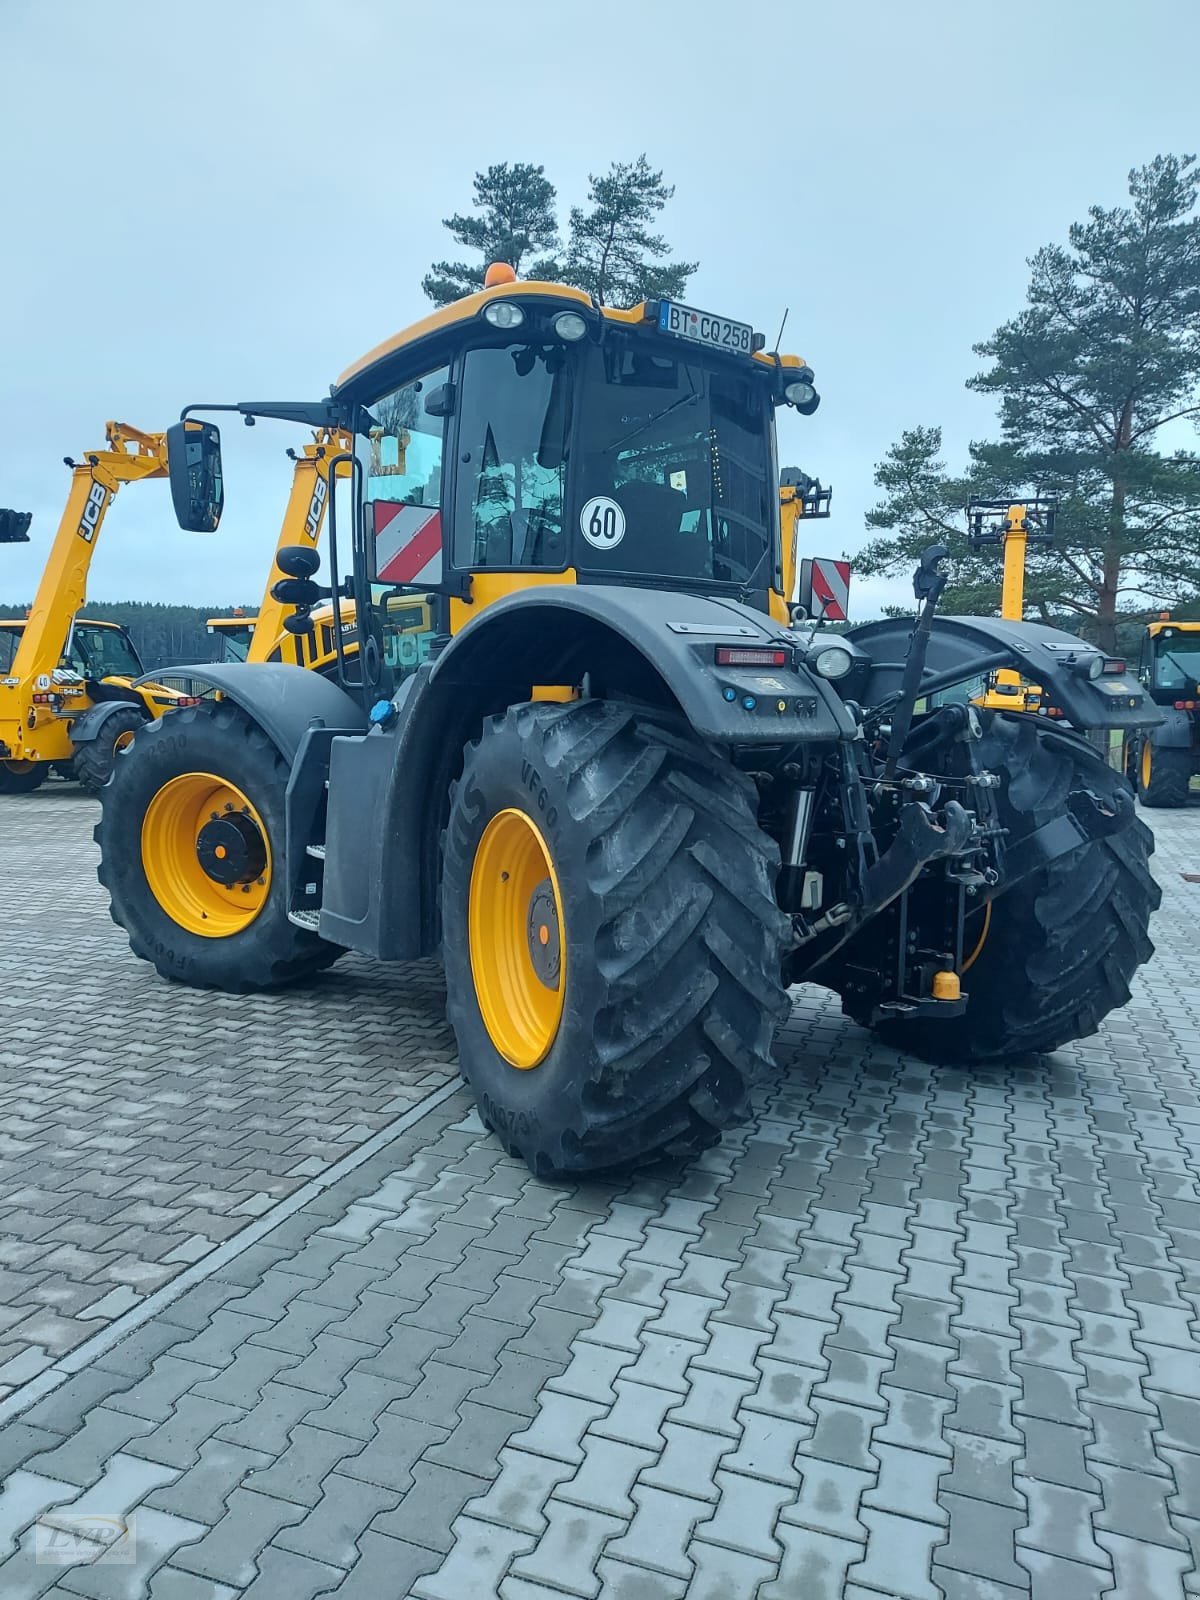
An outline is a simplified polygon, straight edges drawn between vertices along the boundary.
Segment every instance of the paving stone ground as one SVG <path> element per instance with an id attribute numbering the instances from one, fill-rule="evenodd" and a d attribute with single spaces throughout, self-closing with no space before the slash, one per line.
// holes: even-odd
<path id="1" fill-rule="evenodd" d="M 971 1073 L 930 1067 L 880 1047 L 818 990 L 801 990 L 753 1123 L 698 1160 L 617 1182 L 538 1184 L 488 1136 L 460 1088 L 302 1205 L 238 1254 L 236 1235 L 198 1281 L 146 1318 L 137 1306 L 111 1325 L 122 1337 L 23 1411 L 18 1390 L 0 1410 L 0 1596 L 290 1600 L 333 1593 L 345 1600 L 545 1600 L 567 1596 L 641 1600 L 1168 1600 L 1200 1593 L 1200 989 L 1195 980 L 1200 864 L 1200 814 L 1156 814 L 1163 899 L 1155 956 L 1129 1005 L 1096 1038 L 1019 1068 Z M 85 1004 L 112 1018 L 104 1050 L 0 1058 L 4 1090 L 42 1111 L 67 1072 L 99 1121 L 150 1100 L 156 1080 L 121 1077 L 119 1041 L 150 1040 L 136 1071 L 180 1073 L 173 1025 L 227 1014 L 142 974 L 93 914 L 86 802 L 50 795 L 24 803 L 23 847 L 0 819 L 0 861 L 44 849 L 37 820 L 76 856 L 51 862 L 70 907 L 66 928 L 44 883 L 19 911 L 34 940 L 20 982 L 53 986 L 58 1009 L 80 992 L 61 960 L 97 969 Z M 435 979 L 351 963 L 310 999 L 281 1000 L 255 1024 L 274 1070 L 260 1080 L 249 1049 L 231 1073 L 199 1032 L 189 1042 L 182 1103 L 132 1114 L 168 1128 L 194 1125 L 198 1148 L 221 1144 L 270 1109 L 296 1063 L 314 1124 L 363 1088 L 416 1032 L 429 1078 L 443 1084 L 448 1066 Z M 35 1559 L 78 1515 L 131 1519 L 135 1543 L 76 1545 L 66 1566 Z M 211 1101 L 242 1086 L 256 1109 L 204 1133 Z M 83 1159 L 55 1163 L 65 1208 L 86 1224 L 94 1195 L 62 1181 Z M 121 1158 L 106 1174 L 141 1181 L 139 1145 L 111 1150 L 81 1143 L 72 1150 Z M 308 1025 L 283 1035 L 299 1004 Z"/>
<path id="2" fill-rule="evenodd" d="M 452 1036 L 444 1021 L 441 976 L 431 967 L 409 968 L 399 990 L 391 969 L 351 956 L 302 993 L 225 997 L 165 983 L 146 965 L 133 959 L 97 882 L 91 831 L 99 808 L 74 786 L 53 781 L 34 795 L 0 801 L 0 880 L 7 958 L 0 993 L 0 1397 L 85 1340 L 444 1084 L 455 1072 Z"/>

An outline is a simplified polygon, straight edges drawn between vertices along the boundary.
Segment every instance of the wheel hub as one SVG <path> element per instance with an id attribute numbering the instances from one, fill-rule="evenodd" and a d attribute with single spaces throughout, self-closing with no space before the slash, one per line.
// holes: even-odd
<path id="1" fill-rule="evenodd" d="M 205 874 L 215 882 L 228 887 L 257 880 L 262 875 L 267 863 L 266 847 L 261 832 L 251 817 L 244 813 L 228 812 L 223 815 L 214 815 L 199 831 L 196 841 L 197 859 Z"/>
<path id="2" fill-rule="evenodd" d="M 548 989 L 556 989 L 559 983 L 561 956 L 561 940 L 557 904 L 552 883 L 547 876 L 536 886 L 530 899 L 527 920 L 527 940 L 530 958 L 536 977 Z"/>

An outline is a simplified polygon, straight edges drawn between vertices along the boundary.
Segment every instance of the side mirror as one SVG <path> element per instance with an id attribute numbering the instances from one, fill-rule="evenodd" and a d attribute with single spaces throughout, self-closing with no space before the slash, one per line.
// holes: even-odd
<path id="1" fill-rule="evenodd" d="M 448 382 L 440 385 L 431 391 L 427 396 L 424 403 L 424 414 L 437 418 L 443 418 L 453 414 L 456 402 L 456 386 Z"/>
<path id="2" fill-rule="evenodd" d="M 171 426 L 167 431 L 168 470 L 175 513 L 180 526 L 186 531 L 206 533 L 216 531 L 223 507 L 223 479 L 219 430 L 215 425 L 189 419 Z"/>

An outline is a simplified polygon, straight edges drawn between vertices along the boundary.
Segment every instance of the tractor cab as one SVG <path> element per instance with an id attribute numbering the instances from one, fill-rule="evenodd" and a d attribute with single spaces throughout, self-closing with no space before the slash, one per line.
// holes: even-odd
<path id="1" fill-rule="evenodd" d="M 765 338 L 746 324 L 664 300 L 616 311 L 565 285 L 515 281 L 510 268 L 492 268 L 486 289 L 437 312 L 372 351 L 340 376 L 328 400 L 312 406 L 245 405 L 231 409 L 343 429 L 355 442 L 334 465 L 329 587 L 314 584 L 308 551 L 293 572 L 287 549 L 278 553 L 284 589 L 300 610 L 286 625 L 298 633 L 313 625 L 312 607 L 336 589 L 354 603 L 357 652 L 343 679 L 374 697 L 395 687 L 394 661 L 411 656 L 401 598 L 429 595 L 433 637 L 450 638 L 495 602 L 533 587 L 596 586 L 679 591 L 738 601 L 787 624 L 795 554 L 782 548 L 774 419 L 780 405 L 809 415 L 819 404 L 811 370 L 797 357 L 765 352 Z M 210 528 L 219 509 L 203 490 L 222 481 L 217 431 L 184 416 L 172 454 L 173 489 L 186 527 Z M 352 523 L 352 553 L 348 564 L 335 533 Z"/>

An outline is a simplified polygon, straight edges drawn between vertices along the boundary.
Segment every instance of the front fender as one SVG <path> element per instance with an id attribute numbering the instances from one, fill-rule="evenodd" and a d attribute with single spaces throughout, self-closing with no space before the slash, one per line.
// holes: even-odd
<path id="1" fill-rule="evenodd" d="M 957 682 L 965 682 L 981 672 L 980 660 L 1002 654 L 1006 659 L 992 662 L 987 671 L 1004 665 L 1020 673 L 1024 679 L 1041 685 L 1074 726 L 1081 729 L 1151 727 L 1163 720 L 1161 711 L 1128 672 L 1092 681 L 1078 667 L 1102 652 L 1079 638 L 1040 624 L 996 618 L 940 616 L 934 619 L 925 670 L 926 680 L 950 671 L 958 673 Z M 847 635 L 870 659 L 869 668 L 854 680 L 853 691 L 866 705 L 876 705 L 899 690 L 913 619 L 889 618 L 848 629 Z"/>
<path id="2" fill-rule="evenodd" d="M 362 704 L 338 685 L 314 671 L 282 663 L 209 663 L 170 669 L 169 676 L 189 679 L 201 693 L 204 687 L 216 689 L 258 723 L 287 760 L 293 761 L 305 732 L 314 724 L 349 731 L 364 731 L 367 724 Z M 136 681 L 139 686 L 157 681 L 152 673 Z"/>
<path id="3" fill-rule="evenodd" d="M 1163 719 L 1158 726 L 1152 729 L 1148 736 L 1151 746 L 1158 748 L 1191 749 L 1195 735 L 1193 713 L 1171 707 L 1162 709 Z"/>
<path id="4" fill-rule="evenodd" d="M 140 698 L 135 695 L 126 698 L 103 701 L 90 707 L 72 720 L 70 726 L 71 743 L 76 746 L 91 742 L 98 738 L 105 724 L 115 715 L 129 710 L 131 706 L 140 711 L 144 709 Z"/>

